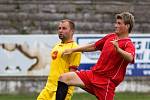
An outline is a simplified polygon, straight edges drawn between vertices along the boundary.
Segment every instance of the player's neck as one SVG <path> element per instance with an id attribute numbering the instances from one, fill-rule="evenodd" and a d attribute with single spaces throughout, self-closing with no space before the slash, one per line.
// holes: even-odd
<path id="1" fill-rule="evenodd" d="M 127 38 L 128 38 L 129 34 L 117 34 L 120 39 Z"/>
<path id="2" fill-rule="evenodd" d="M 61 42 L 63 43 L 69 43 L 74 41 L 71 39 L 67 40 Z"/>

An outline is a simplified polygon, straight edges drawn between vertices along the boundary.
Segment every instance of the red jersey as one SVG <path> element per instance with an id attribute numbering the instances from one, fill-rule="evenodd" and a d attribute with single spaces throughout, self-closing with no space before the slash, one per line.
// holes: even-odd
<path id="1" fill-rule="evenodd" d="M 114 45 L 109 41 L 111 41 L 116 38 L 117 38 L 117 35 L 114 33 L 110 33 L 112 34 L 109 34 L 104 37 L 96 42 L 95 45 L 96 49 L 100 50 L 101 52 L 100 57 L 97 62 L 96 65 L 93 66 L 92 69 L 93 72 L 111 79 L 117 86 L 124 78 L 126 72 L 126 68 L 127 66 L 130 62 L 127 61 L 121 57 L 121 55 L 116 51 Z M 132 54 L 132 55 L 134 59 L 135 54 L 135 49 L 134 45 L 131 40 L 130 38 L 125 38 L 123 39 L 119 39 L 118 42 L 120 48 L 125 51 Z M 132 63 L 134 63 L 134 61 L 133 59 Z"/>

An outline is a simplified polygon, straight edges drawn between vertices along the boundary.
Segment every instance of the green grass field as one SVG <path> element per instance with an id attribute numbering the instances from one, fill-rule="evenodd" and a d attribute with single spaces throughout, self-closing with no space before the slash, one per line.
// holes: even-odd
<path id="1" fill-rule="evenodd" d="M 127 93 L 116 93 L 115 100 L 150 100 L 150 93 L 129 93 L 125 92 Z M 27 95 L 23 95 L 19 94 L 21 95 L 0 95 L 0 100 L 36 100 L 36 98 L 37 94 Z M 97 99 L 93 96 L 89 94 L 85 93 L 75 93 L 72 99 L 73 100 L 95 100 Z"/>

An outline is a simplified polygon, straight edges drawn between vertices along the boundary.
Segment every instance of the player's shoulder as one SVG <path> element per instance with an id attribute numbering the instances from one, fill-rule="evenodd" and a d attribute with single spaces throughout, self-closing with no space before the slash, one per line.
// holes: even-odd
<path id="1" fill-rule="evenodd" d="M 62 44 L 61 41 L 58 41 L 58 43 L 57 41 L 55 45 L 59 45 Z"/>
<path id="2" fill-rule="evenodd" d="M 75 47 L 79 46 L 78 45 L 76 41 L 73 41 L 73 46 Z"/>
<path id="3" fill-rule="evenodd" d="M 116 33 L 109 33 L 104 36 L 105 40 L 106 39 L 114 37 L 116 37 Z"/>
<path id="4" fill-rule="evenodd" d="M 61 45 L 61 42 L 58 42 L 54 44 L 53 47 L 56 47 Z"/>
<path id="5" fill-rule="evenodd" d="M 76 41 L 73 41 L 74 46 L 75 45 L 78 45 Z"/>
<path id="6" fill-rule="evenodd" d="M 109 33 L 105 36 L 111 37 L 116 36 L 116 33 Z"/>

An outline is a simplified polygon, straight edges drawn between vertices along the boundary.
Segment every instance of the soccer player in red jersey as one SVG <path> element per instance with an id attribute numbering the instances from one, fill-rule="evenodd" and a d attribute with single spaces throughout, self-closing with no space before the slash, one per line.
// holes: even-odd
<path id="1" fill-rule="evenodd" d="M 127 65 L 130 63 L 134 63 L 135 49 L 134 45 L 129 37 L 129 33 L 130 33 L 133 27 L 134 23 L 134 17 L 131 13 L 127 12 L 123 12 L 121 13 L 116 15 L 115 32 L 107 35 L 101 39 L 92 44 L 90 44 L 71 49 L 66 50 L 63 54 L 65 55 L 70 54 L 74 52 L 87 52 L 99 50 L 101 51 L 101 54 L 97 62 L 91 69 L 91 70 L 80 71 L 65 73 L 60 76 L 59 81 L 61 84 L 58 85 L 56 95 L 56 100 L 63 100 L 59 93 L 63 93 L 64 84 L 67 86 L 78 86 L 82 88 L 88 92 L 96 96 L 98 100 L 112 100 L 114 99 L 115 89 L 123 80 L 125 76 Z"/>

